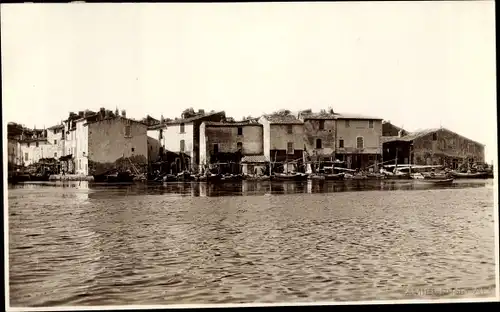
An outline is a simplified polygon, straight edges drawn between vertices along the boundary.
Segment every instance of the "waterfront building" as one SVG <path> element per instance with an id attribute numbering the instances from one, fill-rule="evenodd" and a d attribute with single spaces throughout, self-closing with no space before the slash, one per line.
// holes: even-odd
<path id="1" fill-rule="evenodd" d="M 9 122 L 7 126 L 7 140 L 8 162 L 9 170 L 13 170 L 17 167 L 22 165 L 22 154 L 20 142 L 21 138 L 24 128 L 23 126 L 12 122 Z"/>
<path id="2" fill-rule="evenodd" d="M 382 118 L 350 114 L 338 114 L 336 117 L 336 158 L 346 162 L 347 168 L 358 169 L 372 167 L 377 170 L 377 165 L 382 159 Z"/>
<path id="3" fill-rule="evenodd" d="M 205 113 L 202 109 L 197 112 L 184 112 L 180 119 L 166 120 L 159 124 L 148 127 L 148 136 L 154 139 L 158 138 L 159 144 L 158 150 L 162 153 L 167 152 L 173 152 L 181 157 L 185 156 L 190 159 L 188 169 L 192 169 L 195 172 L 199 170 L 200 158 L 200 126 L 202 122 L 207 121 L 219 122 L 225 120 L 225 111 Z M 154 141 L 150 140 L 150 149 L 153 150 Z M 154 159 L 154 156 L 149 157 Z"/>
<path id="4" fill-rule="evenodd" d="M 278 170 L 290 171 L 303 169 L 304 159 L 304 122 L 288 112 L 282 112 L 260 117 L 259 121 L 263 126 L 263 147 L 265 159 L 273 163 L 277 163 L 273 167 L 273 171 Z"/>
<path id="5" fill-rule="evenodd" d="M 236 173 L 240 173 L 240 162 L 243 156 L 251 156 L 261 155 L 263 158 L 263 125 L 255 121 L 250 120 L 239 122 L 215 122 L 205 121 L 200 124 L 200 165 L 206 165 L 220 163 L 225 163 L 222 167 L 226 172 Z"/>
<path id="6" fill-rule="evenodd" d="M 384 154 L 384 159 L 397 159 L 398 164 L 435 165 L 443 165 L 455 169 L 461 166 L 476 163 L 484 163 L 484 145 L 460 135 L 450 130 L 443 128 L 435 128 L 418 131 L 404 135 L 393 137 L 388 137 L 383 144 Z"/>
<path id="7" fill-rule="evenodd" d="M 299 112 L 299 117 L 304 123 L 303 129 L 304 133 L 305 152 L 310 160 L 314 162 L 325 160 L 334 160 L 336 151 L 335 147 L 336 139 L 336 119 L 337 115 L 332 110 L 328 111 L 323 110 L 318 113 L 314 113 L 310 110 L 309 110 Z"/>
<path id="8" fill-rule="evenodd" d="M 122 111 L 120 115 L 103 108 L 97 113 L 88 111 L 71 114 L 66 122 L 66 134 L 65 139 L 66 153 L 61 159 L 69 164 L 66 172 L 87 175 L 100 174 L 117 166 L 133 171 L 143 171 L 147 163 L 148 152 L 147 147 L 147 126 L 140 122 L 126 117 L 126 112 Z"/>

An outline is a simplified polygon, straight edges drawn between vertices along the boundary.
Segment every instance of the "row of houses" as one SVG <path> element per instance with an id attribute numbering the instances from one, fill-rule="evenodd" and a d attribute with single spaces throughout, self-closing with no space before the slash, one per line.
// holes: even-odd
<path id="1" fill-rule="evenodd" d="M 357 169 L 373 167 L 376 171 L 378 164 L 385 162 L 424 164 L 440 164 L 455 168 L 465 163 L 484 162 L 484 145 L 443 128 L 431 129 L 411 133 L 377 117 L 335 113 L 331 110 L 323 110 L 317 113 L 307 110 L 295 113 L 285 110 L 255 118 L 248 117 L 238 121 L 226 116 L 224 111 L 214 112 L 186 110 L 180 118 L 158 120 L 149 116 L 141 120 L 127 119 L 125 110 L 120 113 L 101 108 L 97 113 L 88 110 L 70 114 L 61 124 L 45 129 L 29 129 L 13 123 L 8 124 L 9 163 L 27 166 L 48 157 L 60 160 L 62 171 L 87 175 L 104 171 L 115 166 L 120 160 L 136 168 L 147 168 L 147 164 L 166 163 L 168 171 L 190 170 L 196 172 L 212 164 L 234 166 L 238 171 L 241 164 L 247 164 L 244 170 L 252 170 L 251 166 L 271 163 L 279 167 L 274 170 L 299 170 L 311 164 L 339 161 L 345 163 L 347 168 Z"/>

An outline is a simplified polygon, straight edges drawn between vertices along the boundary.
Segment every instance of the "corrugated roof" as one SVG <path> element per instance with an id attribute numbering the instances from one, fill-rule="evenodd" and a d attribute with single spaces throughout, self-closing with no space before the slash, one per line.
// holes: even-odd
<path id="1" fill-rule="evenodd" d="M 247 155 L 249 156 L 245 156 L 241 159 L 241 163 L 264 163 L 268 161 L 264 155 Z"/>
<path id="2" fill-rule="evenodd" d="M 223 114 L 225 117 L 225 113 L 224 111 L 220 111 L 218 112 L 208 113 L 206 114 L 194 116 L 193 117 L 180 119 L 168 121 L 166 123 L 167 125 L 172 124 L 176 124 L 187 123 L 191 122 L 207 117 L 219 114 Z"/>
<path id="3" fill-rule="evenodd" d="M 299 119 L 293 115 L 265 115 L 264 117 L 268 120 L 270 124 L 303 124 L 303 121 Z"/>
<path id="4" fill-rule="evenodd" d="M 337 114 L 337 119 L 351 119 L 376 120 L 383 120 L 383 118 L 381 118 L 373 116 L 369 116 L 357 114 L 345 113 L 347 114 L 341 113 L 339 114 Z"/>

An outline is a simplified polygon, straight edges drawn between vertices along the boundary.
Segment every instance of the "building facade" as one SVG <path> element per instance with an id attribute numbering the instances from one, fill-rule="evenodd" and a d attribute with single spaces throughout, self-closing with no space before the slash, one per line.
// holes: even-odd
<path id="1" fill-rule="evenodd" d="M 263 143 L 264 155 L 269 162 L 279 164 L 283 164 L 284 171 L 301 170 L 304 160 L 304 122 L 292 115 L 264 115 L 258 120 L 263 126 Z"/>
<path id="2" fill-rule="evenodd" d="M 60 159 L 63 163 L 63 168 L 66 173 L 85 175 L 101 174 L 113 168 L 120 167 L 128 168 L 132 171 L 143 171 L 147 163 L 148 154 L 147 139 L 147 126 L 141 122 L 126 118 L 126 114 L 124 110 L 120 116 L 107 109 L 101 108 L 99 112 L 83 111 L 76 114 L 71 113 L 69 118 L 65 122 L 65 136 L 63 141 L 64 153 Z"/>
<path id="3" fill-rule="evenodd" d="M 220 162 L 235 163 L 238 171 L 241 158 L 246 155 L 263 155 L 263 128 L 262 124 L 255 122 L 203 122 L 200 126 L 200 165 L 206 165 Z"/>
<path id="4" fill-rule="evenodd" d="M 393 138 L 384 142 L 384 158 L 393 159 L 397 157 L 398 163 L 422 165 L 443 165 L 452 169 L 456 169 L 464 165 L 476 163 L 484 163 L 485 157 L 484 152 L 485 146 L 482 144 L 462 136 L 447 129 L 442 128 L 424 130 L 408 134 L 404 136 Z"/>
<path id="5" fill-rule="evenodd" d="M 314 161 L 327 158 L 330 159 L 335 157 L 336 148 L 336 114 L 323 112 L 324 113 L 300 112 L 298 117 L 304 122 L 303 127 L 305 148 L 305 152 L 310 160 Z"/>
<path id="6" fill-rule="evenodd" d="M 159 126 L 150 127 L 150 132 L 149 136 L 154 138 L 156 136 L 153 131 L 157 131 L 160 144 L 160 147 L 165 151 L 176 153 L 180 155 L 187 155 L 190 159 L 190 169 L 196 172 L 200 169 L 200 124 L 205 121 L 220 122 L 225 120 L 225 112 L 213 112 L 206 114 L 202 111 L 200 111 L 194 116 L 181 116 L 183 117 L 188 117 L 164 122 L 163 125 Z"/>
<path id="7" fill-rule="evenodd" d="M 336 151 L 337 159 L 346 162 L 347 168 L 354 169 L 365 169 L 371 167 L 377 170 L 377 163 L 381 161 L 382 157 L 382 119 L 374 117 L 341 114 L 336 117 Z"/>

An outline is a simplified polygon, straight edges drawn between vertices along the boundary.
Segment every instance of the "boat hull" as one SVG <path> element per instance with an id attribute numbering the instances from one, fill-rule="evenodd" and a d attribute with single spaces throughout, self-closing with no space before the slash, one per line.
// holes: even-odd
<path id="1" fill-rule="evenodd" d="M 272 176 L 272 180 L 277 181 L 303 181 L 307 180 L 308 176 L 306 175 L 299 175 L 301 174 L 293 175 L 282 174 L 279 174 Z"/>
<path id="2" fill-rule="evenodd" d="M 452 184 L 454 180 L 453 178 L 442 179 L 436 178 L 427 178 L 418 180 L 420 182 L 425 184 L 442 185 Z"/>
<path id="3" fill-rule="evenodd" d="M 486 179 L 489 177 L 489 173 L 485 172 L 475 173 L 464 173 L 452 172 L 453 177 L 456 179 Z"/>

